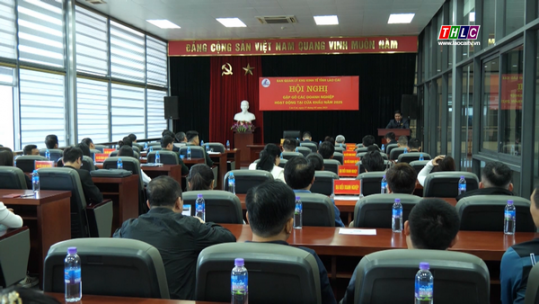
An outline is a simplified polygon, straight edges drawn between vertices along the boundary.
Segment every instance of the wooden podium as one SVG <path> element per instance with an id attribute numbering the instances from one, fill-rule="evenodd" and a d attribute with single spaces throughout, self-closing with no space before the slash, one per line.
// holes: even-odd
<path id="1" fill-rule="evenodd" d="M 250 162 L 250 154 L 247 146 L 249 145 L 253 145 L 253 133 L 234 133 L 234 148 L 240 149 L 242 151 L 241 156 L 241 163 L 244 164 L 249 164 Z M 238 170 L 241 164 L 237 164 L 235 165 L 238 166 Z"/>
<path id="2" fill-rule="evenodd" d="M 393 129 L 379 128 L 378 131 L 378 137 L 379 135 L 382 139 L 382 141 L 384 137 L 387 133 L 392 132 L 395 134 L 395 140 L 399 140 L 397 139 L 401 136 L 410 136 L 411 132 L 410 129 Z"/>

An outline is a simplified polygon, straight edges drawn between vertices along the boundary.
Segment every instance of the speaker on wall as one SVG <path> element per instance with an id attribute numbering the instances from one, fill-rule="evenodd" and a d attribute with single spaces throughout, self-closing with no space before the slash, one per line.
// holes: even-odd
<path id="1" fill-rule="evenodd" d="M 176 120 L 179 119 L 179 106 L 178 97 L 176 96 L 165 96 L 164 99 L 164 115 L 165 119 L 172 119 Z"/>
<path id="2" fill-rule="evenodd" d="M 419 105 L 417 95 L 405 94 L 403 94 L 401 100 L 401 107 L 400 109 L 404 117 L 408 117 L 411 119 L 418 119 Z"/>

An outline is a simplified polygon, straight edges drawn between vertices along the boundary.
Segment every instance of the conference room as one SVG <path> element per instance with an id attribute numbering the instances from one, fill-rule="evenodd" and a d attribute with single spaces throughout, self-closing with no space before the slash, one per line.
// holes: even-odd
<path id="1" fill-rule="evenodd" d="M 537 96 L 539 71 L 539 3 L 534 0 L 420 0 L 416 1 L 364 0 L 0 0 L 0 273 L 0 298 L 9 303 L 39 301 L 101 303 L 225 303 L 367 303 L 539 303 L 539 268 L 535 266 L 539 219 L 539 100 Z"/>

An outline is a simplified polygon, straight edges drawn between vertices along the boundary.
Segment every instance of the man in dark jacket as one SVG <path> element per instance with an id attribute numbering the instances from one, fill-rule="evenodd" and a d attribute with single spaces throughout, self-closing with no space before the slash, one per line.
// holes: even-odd
<path id="1" fill-rule="evenodd" d="M 196 146 L 200 146 L 200 144 L 199 133 L 196 131 L 188 131 L 186 134 L 187 142 L 188 140 L 187 146 L 192 145 Z M 205 159 L 206 165 L 207 165 L 211 168 L 213 166 L 213 162 L 209 156 L 206 152 L 204 152 Z M 203 147 L 204 151 L 205 151 L 205 147 Z"/>
<path id="2" fill-rule="evenodd" d="M 83 153 L 81 149 L 77 147 L 73 147 L 65 150 L 63 156 L 64 167 L 69 168 L 76 170 L 79 175 L 85 198 L 87 204 L 97 204 L 102 203 L 103 197 L 99 190 L 93 182 L 90 174 L 88 170 L 81 169 Z"/>
<path id="3" fill-rule="evenodd" d="M 457 197 L 457 201 L 465 197 L 480 195 L 513 195 L 513 185 L 511 181 L 512 177 L 511 169 L 506 165 L 500 162 L 491 162 L 486 164 L 482 170 L 481 181 L 479 184 L 479 189 L 465 192 Z"/>
<path id="4" fill-rule="evenodd" d="M 149 211 L 135 219 L 129 219 L 114 233 L 113 237 L 136 239 L 147 243 L 157 248 L 161 255 L 164 265 L 171 298 L 176 299 L 195 300 L 196 273 L 196 264 L 199 253 L 205 248 L 216 244 L 236 241 L 235 236 L 228 230 L 213 223 L 205 223 L 199 218 L 182 215 L 183 206 L 181 185 L 169 176 L 160 176 L 151 180 L 148 186 L 148 203 Z"/>
<path id="5" fill-rule="evenodd" d="M 394 119 L 390 120 L 390 121 L 386 127 L 386 129 L 409 129 L 409 121 L 406 119 L 404 119 L 400 111 L 401 110 L 396 110 L 394 115 Z"/>

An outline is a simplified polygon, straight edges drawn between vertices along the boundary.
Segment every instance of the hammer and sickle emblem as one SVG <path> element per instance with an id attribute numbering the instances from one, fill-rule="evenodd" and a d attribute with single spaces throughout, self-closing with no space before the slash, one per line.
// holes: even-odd
<path id="1" fill-rule="evenodd" d="M 230 63 L 225 63 L 227 64 L 223 64 L 222 67 L 223 73 L 222 71 L 222 76 L 225 75 L 233 75 L 232 69 L 232 65 L 231 67 Z"/>

